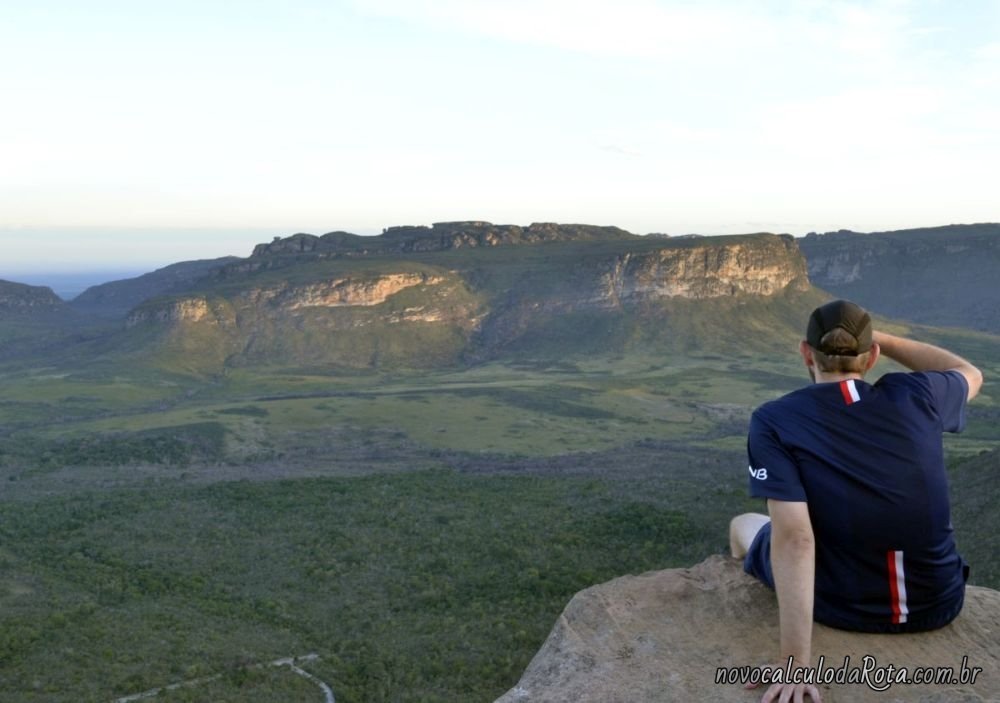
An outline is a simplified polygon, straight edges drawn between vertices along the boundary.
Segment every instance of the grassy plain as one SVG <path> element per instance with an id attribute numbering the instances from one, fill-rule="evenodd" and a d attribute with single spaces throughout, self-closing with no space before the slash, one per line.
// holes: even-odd
<path id="1" fill-rule="evenodd" d="M 801 385 L 805 375 L 794 358 L 631 355 L 494 363 L 459 370 L 339 374 L 323 368 L 232 370 L 211 377 L 174 374 L 118 364 L 81 371 L 26 366 L 0 367 L 0 701 L 105 701 L 183 681 L 211 679 L 159 695 L 162 701 L 320 701 L 320 688 L 286 668 L 255 665 L 314 652 L 320 658 L 300 665 L 331 686 L 339 701 L 491 701 L 514 684 L 573 593 L 622 574 L 693 564 L 725 549 L 725 523 L 733 513 L 761 508 L 746 498 L 743 449 L 750 408 Z M 996 457 L 998 407 L 992 382 L 970 411 L 969 431 L 947 442 L 955 467 L 955 520 L 964 553 L 974 565 L 973 581 L 998 586 L 995 502 L 980 480 Z M 943 331 L 937 340 L 968 351 L 996 379 L 997 338 Z"/>

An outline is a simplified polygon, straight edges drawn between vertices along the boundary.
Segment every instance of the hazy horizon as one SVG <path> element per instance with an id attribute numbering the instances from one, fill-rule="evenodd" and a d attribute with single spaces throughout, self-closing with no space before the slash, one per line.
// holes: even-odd
<path id="1" fill-rule="evenodd" d="M 39 279 L 83 275 L 90 278 L 108 273 L 138 275 L 179 262 L 219 258 L 229 256 L 248 257 L 256 245 L 302 232 L 319 236 L 328 232 L 342 230 L 365 236 L 379 235 L 385 227 L 371 231 L 348 230 L 344 228 L 289 228 L 280 232 L 271 228 L 132 228 L 122 231 L 105 228 L 0 228 L 0 239 L 6 256 L 0 261 L 0 280 L 28 282 L 24 277 Z M 981 222 L 933 222 L 875 230 L 841 225 L 792 231 L 765 227 L 766 223 L 747 222 L 743 228 L 731 231 L 705 231 L 687 230 L 668 232 L 663 230 L 629 231 L 641 235 L 657 232 L 677 236 L 692 234 L 707 236 L 769 232 L 803 237 L 810 232 L 829 232 L 843 229 L 864 232 L 958 225 L 981 224 Z M 627 227 L 615 222 L 589 222 L 572 218 L 559 223 Z M 537 220 L 522 222 L 492 222 L 499 225 L 506 224 L 526 226 Z M 431 226 L 431 222 L 390 224 L 386 227 L 402 224 Z M 485 218 L 466 218 L 462 221 L 481 220 Z"/>
<path id="2" fill-rule="evenodd" d="M 91 286 L 136 277 L 176 263 L 233 256 L 243 258 L 249 256 L 256 245 L 301 232 L 319 235 L 336 230 L 326 229 L 298 229 L 282 234 L 273 234 L 273 230 L 233 229 L 187 229 L 173 230 L 161 228 L 131 229 L 126 232 L 117 232 L 96 228 L 74 228 L 42 229 L 28 228 L 8 229 L 0 228 L 0 240 L 8 251 L 8 256 L 0 262 L 0 280 L 48 287 L 65 300 L 70 300 Z M 762 228 L 754 229 L 749 225 L 743 232 L 693 233 L 710 236 L 768 231 L 802 237 L 810 231 L 825 232 L 854 228 L 842 227 L 794 232 L 779 232 Z M 129 254 L 124 258 L 107 258 L 107 252 L 117 250 Z M 965 225 L 982 223 L 928 223 L 923 227 L 939 227 L 948 224 Z M 47 242 L 44 250 L 32 245 L 40 240 Z M 360 235 L 374 236 L 382 232 L 355 232 Z M 111 245 L 116 241 L 130 243 L 117 248 Z M 45 258 L 32 257 L 34 252 L 45 253 Z M 693 232 L 671 232 L 672 237 Z M 575 223 L 582 224 L 616 225 L 612 223 Z M 514 224 L 526 226 L 531 222 L 496 224 Z M 632 232 L 636 234 L 650 234 L 650 232 Z"/>
<path id="3" fill-rule="evenodd" d="M 992 170 L 1000 155 L 1000 4 L 979 0 L 963 3 L 961 12 L 935 0 L 686 2 L 671 0 L 511 0 L 502 4 L 485 0 L 266 0 L 246 6 L 188 0 L 167 4 L 40 0 L 6 6 L 0 13 L 0 60 L 19 69 L 0 76 L 0 87 L 11 109 L 0 114 L 0 229 L 7 268 L 141 261 L 151 263 L 249 253 L 253 244 L 299 231 L 376 233 L 389 226 L 469 219 L 518 224 L 542 221 L 615 225 L 634 232 L 723 234 L 744 232 L 873 231 L 1000 220 Z M 55 228 L 94 240 L 78 247 L 68 236 L 40 247 L 31 236 Z M 184 253 L 155 233 L 202 231 Z"/>
<path id="4" fill-rule="evenodd" d="M 68 302 L 90 287 L 114 281 L 137 277 L 154 269 L 142 270 L 85 271 L 75 272 L 21 272 L 16 277 L 7 275 L 0 271 L 0 279 L 35 286 L 48 287 L 63 300 Z"/>

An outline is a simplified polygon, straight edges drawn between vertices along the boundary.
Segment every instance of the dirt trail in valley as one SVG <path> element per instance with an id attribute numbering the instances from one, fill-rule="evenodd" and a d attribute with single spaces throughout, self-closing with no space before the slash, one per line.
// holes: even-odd
<path id="1" fill-rule="evenodd" d="M 318 660 L 319 656 L 315 654 L 302 655 L 304 656 L 283 658 L 264 664 L 255 665 L 248 668 L 280 667 L 286 666 L 294 673 L 305 678 L 315 684 L 322 690 L 324 697 L 324 703 L 336 703 L 331 687 L 313 675 L 299 667 L 298 665 Z M 115 699 L 114 703 L 130 703 L 156 697 L 164 692 L 195 687 L 220 679 L 222 674 L 177 683 L 135 694 Z"/>

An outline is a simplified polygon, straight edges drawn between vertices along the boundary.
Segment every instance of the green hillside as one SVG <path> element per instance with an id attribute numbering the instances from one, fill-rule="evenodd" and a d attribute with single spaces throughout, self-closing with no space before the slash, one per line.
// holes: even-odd
<path id="1" fill-rule="evenodd" d="M 215 269 L 237 260 L 237 257 L 225 257 L 217 259 L 176 263 L 134 278 L 110 282 L 90 287 L 70 302 L 71 307 L 85 314 L 114 318 L 124 317 L 128 312 L 148 299 L 188 289 L 200 279 L 211 274 Z"/>

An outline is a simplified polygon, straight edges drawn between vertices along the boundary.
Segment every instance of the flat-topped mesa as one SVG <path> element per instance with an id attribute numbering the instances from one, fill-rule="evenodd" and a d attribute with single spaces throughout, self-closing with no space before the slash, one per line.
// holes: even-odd
<path id="1" fill-rule="evenodd" d="M 754 326 L 754 316 L 770 319 L 776 313 L 759 309 L 747 316 L 731 312 L 734 306 L 757 305 L 774 296 L 779 308 L 809 288 L 805 261 L 791 236 L 764 234 L 670 240 L 632 235 L 614 228 L 536 224 L 525 228 L 476 222 L 393 229 L 378 237 L 363 238 L 341 232 L 321 237 L 298 235 L 272 243 L 272 253 L 228 264 L 224 270 L 234 275 L 203 279 L 189 293 L 151 299 L 132 310 L 125 325 L 160 331 L 184 349 L 204 349 L 204 358 L 223 349 L 226 364 L 277 363 L 333 363 L 347 368 L 397 364 L 412 368 L 477 362 L 535 349 L 587 347 L 595 352 L 628 344 L 666 349 L 679 345 L 717 344 L 731 336 L 733 326 Z M 342 258 L 335 244 L 355 244 L 374 241 L 390 251 L 374 260 L 353 255 Z M 703 302 L 714 311 L 705 315 L 731 315 L 727 323 L 686 324 Z M 470 247 L 470 255 L 455 255 L 442 248 Z M 496 247 L 521 246 L 495 257 Z M 257 265 L 237 276 L 234 266 Z M 432 247 L 419 257 L 407 253 Z"/>
<path id="2" fill-rule="evenodd" d="M 431 226 L 399 226 L 386 228 L 380 236 L 363 236 L 341 231 L 333 232 L 319 236 L 301 233 L 285 238 L 276 237 L 272 242 L 256 246 L 251 258 L 295 254 L 312 254 L 322 256 L 351 256 L 448 250 L 465 247 L 491 247 L 561 241 L 600 241 L 638 239 L 639 237 L 619 228 L 576 224 L 534 223 L 526 227 L 515 225 L 496 225 L 483 221 L 436 222 Z"/>
<path id="3" fill-rule="evenodd" d="M 28 313 L 52 310 L 63 305 L 63 301 L 48 287 L 36 286 L 20 283 L 0 280 L 0 311 L 19 313 Z"/>

